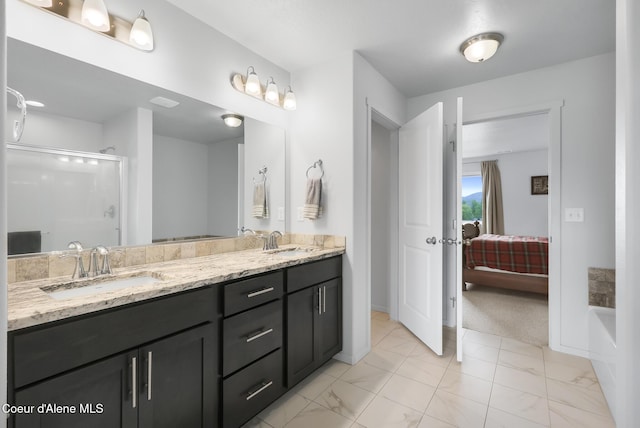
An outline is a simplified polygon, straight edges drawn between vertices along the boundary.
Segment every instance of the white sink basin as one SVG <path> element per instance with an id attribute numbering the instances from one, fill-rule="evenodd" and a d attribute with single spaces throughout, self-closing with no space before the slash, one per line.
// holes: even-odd
<path id="1" fill-rule="evenodd" d="M 296 257 L 306 255 L 316 250 L 312 248 L 291 248 L 289 249 L 281 249 L 273 251 L 272 254 L 282 257 Z"/>
<path id="2" fill-rule="evenodd" d="M 149 272 L 144 272 L 134 276 L 116 277 L 100 277 L 44 287 L 40 288 L 44 291 L 52 298 L 56 300 L 64 300 L 108 292 L 126 288 L 137 287 L 153 284 L 162 280 L 160 275 Z"/>

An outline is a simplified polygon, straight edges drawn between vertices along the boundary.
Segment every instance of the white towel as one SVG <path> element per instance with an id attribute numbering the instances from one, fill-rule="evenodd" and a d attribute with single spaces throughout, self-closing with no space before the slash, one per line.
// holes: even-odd
<path id="1" fill-rule="evenodd" d="M 321 201 L 322 187 L 322 182 L 320 178 L 309 178 L 307 181 L 305 203 L 303 209 L 303 218 L 314 220 L 319 218 L 322 214 L 322 205 Z"/>
<path id="2" fill-rule="evenodd" d="M 268 218 L 267 192 L 266 191 L 265 182 L 254 184 L 253 204 L 252 215 L 255 218 Z"/>

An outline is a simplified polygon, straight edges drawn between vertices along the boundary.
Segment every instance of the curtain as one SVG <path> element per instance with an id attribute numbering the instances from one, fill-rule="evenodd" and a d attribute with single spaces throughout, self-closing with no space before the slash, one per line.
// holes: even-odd
<path id="1" fill-rule="evenodd" d="M 502 193 L 500 173 L 496 160 L 491 161 L 483 161 L 481 165 L 483 199 L 482 210 L 482 229 L 484 233 L 504 235 L 504 223 L 503 210 Z"/>

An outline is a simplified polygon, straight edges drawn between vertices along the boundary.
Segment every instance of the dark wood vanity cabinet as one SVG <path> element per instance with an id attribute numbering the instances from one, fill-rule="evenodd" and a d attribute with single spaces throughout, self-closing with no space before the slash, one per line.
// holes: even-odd
<path id="1" fill-rule="evenodd" d="M 342 349 L 342 299 L 341 256 L 293 267 L 287 270 L 287 387 L 292 387 L 327 361 Z"/>
<path id="2" fill-rule="evenodd" d="M 282 270 L 224 285 L 224 315 L 222 333 L 222 427 L 239 427 L 284 393 L 283 358 L 283 306 L 284 274 Z"/>
<path id="3" fill-rule="evenodd" d="M 10 378 L 13 394 L 11 401 L 17 405 L 34 406 L 32 413 L 11 415 L 9 425 L 17 428 L 30 427 L 105 427 L 215 427 L 218 419 L 218 362 L 217 300 L 211 287 L 99 313 L 75 318 L 30 329 L 10 333 L 10 355 L 13 368 Z"/>
<path id="4" fill-rule="evenodd" d="M 32 413 L 10 415 L 9 426 L 15 428 L 97 428 L 138 427 L 169 428 L 238 427 L 252 418 L 310 373 L 342 349 L 342 302 L 341 255 L 242 279 L 192 290 L 9 332 L 9 400 L 13 405 L 34 406 Z"/>

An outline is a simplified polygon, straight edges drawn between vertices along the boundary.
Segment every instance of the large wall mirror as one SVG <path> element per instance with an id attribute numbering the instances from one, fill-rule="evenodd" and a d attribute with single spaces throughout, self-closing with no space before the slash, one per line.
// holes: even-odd
<path id="1" fill-rule="evenodd" d="M 170 240 L 237 236 L 239 227 L 245 226 L 253 229 L 285 231 L 285 130 L 247 117 L 242 126 L 235 128 L 225 126 L 221 117 L 227 110 L 96 67 L 8 37 L 7 54 L 8 58 L 7 85 L 22 93 L 27 100 L 41 101 L 45 107 L 29 106 L 26 124 L 20 144 L 47 151 L 58 150 L 126 158 L 130 151 L 126 141 L 114 140 L 113 123 L 123 122 L 119 118 L 136 109 L 151 112 L 153 153 L 151 181 L 152 201 L 151 218 L 141 220 L 152 222 L 152 242 L 134 242 L 141 245 Z M 64 250 L 67 242 L 78 239 L 79 228 L 85 220 L 79 217 L 55 219 L 68 225 L 60 236 L 52 237 L 48 222 L 37 223 L 35 215 L 28 225 L 17 220 L 25 218 L 25 203 L 7 207 L 9 232 L 38 231 L 48 237 L 41 242 L 57 242 L 49 246 L 42 246 L 42 251 Z M 96 229 L 116 228 L 112 218 L 123 218 L 122 228 L 127 229 L 126 198 L 121 198 L 105 208 L 101 207 L 90 214 L 97 223 Z M 263 168 L 266 172 L 267 215 L 254 215 L 254 183 L 264 178 Z M 102 192 L 102 182 L 91 186 L 75 186 L 91 200 L 99 199 L 91 192 Z M 8 131 L 18 114 L 14 98 L 8 97 Z M 13 189 L 9 184 L 9 199 L 27 201 L 35 195 Z M 84 246 L 133 244 L 129 242 L 103 243 L 100 235 L 94 238 L 86 236 Z M 25 166 L 25 158 L 11 168 L 39 168 L 48 162 L 38 161 Z M 128 177 L 122 190 L 125 194 L 135 192 L 135 179 Z M 168 99 L 179 103 L 171 108 L 150 102 L 158 96 L 161 104 Z M 64 215 L 41 206 L 44 215 Z M 12 141 L 8 132 L 4 141 Z"/>

